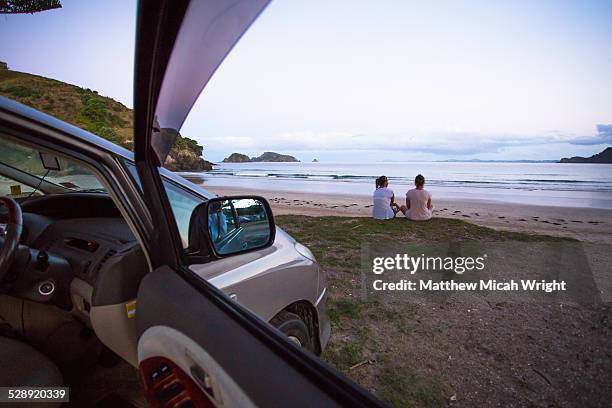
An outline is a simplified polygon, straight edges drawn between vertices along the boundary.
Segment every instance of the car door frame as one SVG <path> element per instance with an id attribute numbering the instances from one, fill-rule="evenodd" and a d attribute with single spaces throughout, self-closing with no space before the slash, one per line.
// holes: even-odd
<path id="1" fill-rule="evenodd" d="M 153 155 L 147 154 L 144 160 L 136 163 L 145 202 L 148 207 L 155 229 L 155 234 L 149 238 L 153 271 L 142 280 L 137 299 L 137 332 L 140 339 L 153 332 L 176 331 L 191 340 L 201 348 L 197 350 L 189 349 L 186 354 L 203 354 L 224 372 L 212 374 L 229 378 L 257 406 L 349 406 L 380 407 L 386 405 L 312 354 L 306 352 L 287 340 L 285 336 L 254 314 L 232 300 L 220 290 L 198 276 L 188 268 L 188 263 L 157 164 L 147 159 Z M 260 381 L 261 369 L 266 371 L 266 381 Z M 196 367 L 210 373 L 211 366 L 203 367 Z M 139 349 L 139 359 L 144 356 Z"/>
<path id="2" fill-rule="evenodd" d="M 146 0 L 139 3 L 135 77 L 135 162 L 142 188 L 143 196 L 156 229 L 150 241 L 153 271 L 142 280 L 137 300 L 138 310 L 136 314 L 138 334 L 141 339 L 153 330 L 166 327 L 184 334 L 201 348 L 200 352 L 213 360 L 224 372 L 257 406 L 386 406 L 366 390 L 352 382 L 333 368 L 290 342 L 277 330 L 232 300 L 220 290 L 190 271 L 170 205 L 159 173 L 160 161 L 153 146 L 152 136 L 156 123 L 155 110 L 165 70 L 187 6 L 172 8 L 167 0 Z M 266 380 L 262 382 L 261 373 L 266 372 Z"/>

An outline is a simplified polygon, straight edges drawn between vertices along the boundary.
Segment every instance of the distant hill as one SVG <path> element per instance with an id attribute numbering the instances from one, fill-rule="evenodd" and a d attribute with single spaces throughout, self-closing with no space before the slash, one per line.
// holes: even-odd
<path id="1" fill-rule="evenodd" d="M 531 160 L 527 159 L 523 160 L 493 160 L 471 159 L 446 159 L 448 160 L 435 161 L 438 162 L 461 163 L 557 163 L 557 160 Z"/>
<path id="2" fill-rule="evenodd" d="M 133 114 L 132 110 L 111 98 L 100 95 L 94 90 L 84 88 L 36 75 L 9 70 L 4 62 L 0 66 L 0 95 L 10 98 L 47 114 L 91 132 L 112 142 L 131 150 L 133 149 Z M 195 171 L 212 169 L 212 163 L 206 161 L 201 158 L 203 148 L 194 140 L 179 136 L 164 166 L 173 171 Z"/>
<path id="3" fill-rule="evenodd" d="M 569 158 L 562 158 L 559 163 L 603 163 L 612 164 L 612 147 L 609 147 L 599 153 L 589 157 L 588 158 L 576 156 Z"/>
<path id="4" fill-rule="evenodd" d="M 292 156 L 288 155 L 281 154 L 274 152 L 265 152 L 258 157 L 254 157 L 250 158 L 246 155 L 238 153 L 233 153 L 229 156 L 222 161 L 228 163 L 256 162 L 299 162 L 299 160 Z"/>

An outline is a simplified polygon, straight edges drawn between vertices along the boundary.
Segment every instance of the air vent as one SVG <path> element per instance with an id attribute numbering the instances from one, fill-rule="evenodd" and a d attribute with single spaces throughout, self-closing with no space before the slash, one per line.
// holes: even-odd
<path id="1" fill-rule="evenodd" d="M 93 274 L 93 278 L 96 278 L 104 265 L 108 260 L 109 259 L 117 253 L 117 251 L 113 249 L 110 250 L 104 255 L 94 270 Z"/>

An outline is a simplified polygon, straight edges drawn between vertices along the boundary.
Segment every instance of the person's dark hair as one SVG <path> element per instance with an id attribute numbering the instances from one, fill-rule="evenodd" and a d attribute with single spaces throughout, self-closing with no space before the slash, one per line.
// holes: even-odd
<path id="1" fill-rule="evenodd" d="M 383 175 L 383 176 L 378 177 L 376 180 L 376 188 L 379 188 L 384 187 L 385 183 L 387 183 L 388 180 L 386 176 Z"/>
<path id="2" fill-rule="evenodd" d="M 425 181 L 425 179 L 423 175 L 419 174 L 415 177 L 415 184 L 417 187 L 421 187 L 424 185 Z"/>

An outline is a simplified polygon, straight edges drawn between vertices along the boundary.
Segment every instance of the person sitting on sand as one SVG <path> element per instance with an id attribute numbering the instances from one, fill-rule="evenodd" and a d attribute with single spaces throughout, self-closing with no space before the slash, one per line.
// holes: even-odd
<path id="1" fill-rule="evenodd" d="M 427 220 L 431 219 L 433 215 L 432 197 L 430 192 L 424 189 L 425 177 L 420 174 L 415 177 L 415 184 L 416 188 L 409 190 L 406 194 L 406 209 L 404 213 L 407 218 L 418 221 Z"/>
<path id="2" fill-rule="evenodd" d="M 386 176 L 382 176 L 376 179 L 376 189 L 373 194 L 373 207 L 372 214 L 373 218 L 383 220 L 394 218 L 399 211 L 405 212 L 405 206 L 400 206 L 394 202 L 394 191 L 388 188 L 388 180 Z"/>

